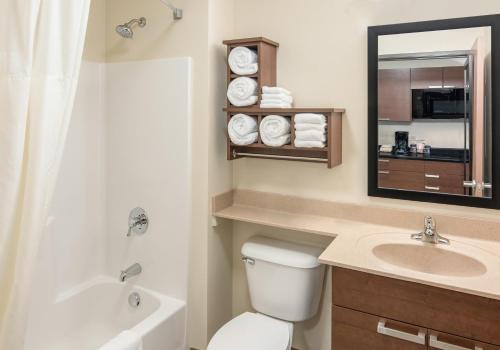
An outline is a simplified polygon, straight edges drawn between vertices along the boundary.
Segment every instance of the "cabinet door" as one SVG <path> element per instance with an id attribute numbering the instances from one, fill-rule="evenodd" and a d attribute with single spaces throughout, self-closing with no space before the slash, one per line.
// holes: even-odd
<path id="1" fill-rule="evenodd" d="M 378 112 L 379 120 L 402 121 L 411 121 L 411 100 L 410 77 L 410 69 L 386 69 L 382 70 L 379 70 L 378 81 Z"/>
<path id="2" fill-rule="evenodd" d="M 420 89 L 439 88 L 443 87 L 443 68 L 416 68 L 411 70 L 411 89 Z"/>
<path id="3" fill-rule="evenodd" d="M 445 67 L 443 70 L 443 87 L 446 88 L 464 88 L 465 84 L 465 82 L 464 67 Z"/>
<path id="4" fill-rule="evenodd" d="M 427 330 L 411 325 L 384 319 L 379 317 L 345 308 L 334 306 L 332 314 L 332 350 L 359 350 L 363 349 L 378 350 L 427 350 L 426 342 Z"/>
<path id="5" fill-rule="evenodd" d="M 475 341 L 468 339 L 451 335 L 444 333 L 431 330 L 429 336 L 429 349 L 432 350 L 500 350 L 500 347 Z"/>

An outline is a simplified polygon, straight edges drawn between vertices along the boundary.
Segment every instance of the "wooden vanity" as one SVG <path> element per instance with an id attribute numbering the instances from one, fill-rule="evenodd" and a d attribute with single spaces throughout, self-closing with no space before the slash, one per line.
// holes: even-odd
<path id="1" fill-rule="evenodd" d="M 358 350 L 362 349 L 379 350 L 409 350 L 430 349 L 453 350 L 500 350 L 500 301 L 411 282 L 404 281 L 343 268 L 333 267 L 332 350 Z"/>

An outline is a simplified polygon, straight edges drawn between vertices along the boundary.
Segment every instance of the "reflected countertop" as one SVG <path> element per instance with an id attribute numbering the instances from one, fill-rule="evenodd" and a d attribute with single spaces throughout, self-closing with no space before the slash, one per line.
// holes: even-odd
<path id="1" fill-rule="evenodd" d="M 468 149 L 464 154 L 464 149 L 442 148 L 432 148 L 430 154 L 415 153 L 397 154 L 393 152 L 389 153 L 379 152 L 379 157 L 382 158 L 405 159 L 406 160 L 419 160 L 434 161 L 451 162 L 460 163 L 469 162 L 469 153 Z"/>

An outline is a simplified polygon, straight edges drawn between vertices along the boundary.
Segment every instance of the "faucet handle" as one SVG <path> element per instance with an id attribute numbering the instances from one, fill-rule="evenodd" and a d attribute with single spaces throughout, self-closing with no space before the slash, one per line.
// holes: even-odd
<path id="1" fill-rule="evenodd" d="M 137 207 L 132 210 L 129 215 L 129 229 L 128 227 L 127 237 L 131 236 L 132 232 L 140 235 L 145 233 L 148 229 L 149 221 L 148 217 L 144 209 Z"/>
<path id="2" fill-rule="evenodd" d="M 424 220 L 424 226 L 427 230 L 428 229 L 434 230 L 436 227 L 436 221 L 430 216 L 426 216 Z"/>

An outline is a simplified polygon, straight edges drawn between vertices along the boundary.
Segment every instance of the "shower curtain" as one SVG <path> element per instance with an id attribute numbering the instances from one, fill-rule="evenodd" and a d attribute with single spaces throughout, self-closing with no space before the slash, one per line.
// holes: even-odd
<path id="1" fill-rule="evenodd" d="M 38 249 L 44 229 L 49 204 L 55 183 L 73 105 L 87 24 L 90 0 L 0 0 L 0 349 L 22 350 L 27 323 L 31 297 L 38 287 L 32 284 L 35 271 Z"/>

